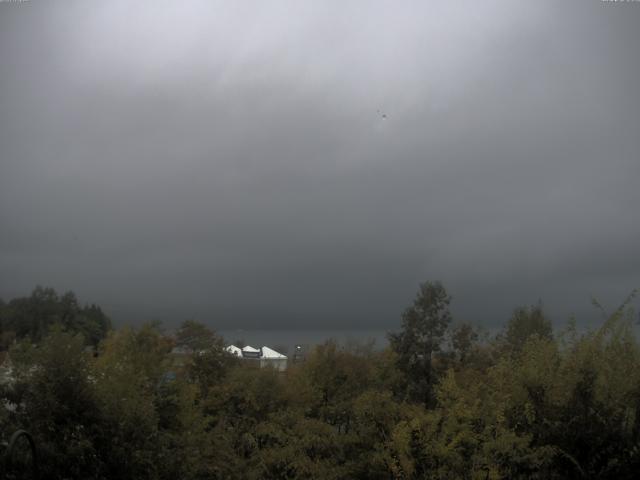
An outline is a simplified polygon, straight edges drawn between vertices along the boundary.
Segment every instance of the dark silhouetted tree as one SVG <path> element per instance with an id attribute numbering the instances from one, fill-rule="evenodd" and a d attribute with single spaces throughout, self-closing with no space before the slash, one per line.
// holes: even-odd
<path id="1" fill-rule="evenodd" d="M 451 345 L 454 353 L 460 362 L 464 364 L 466 361 L 478 339 L 478 333 L 474 330 L 473 326 L 467 323 L 462 323 L 454 327 L 451 334 Z"/>
<path id="2" fill-rule="evenodd" d="M 433 365 L 433 354 L 440 351 L 444 336 L 451 321 L 449 306 L 451 298 L 444 287 L 440 282 L 424 282 L 420 287 L 412 306 L 406 309 L 402 317 L 402 330 L 397 333 L 390 333 L 389 338 L 391 346 L 398 356 L 398 367 L 406 375 L 407 385 L 407 393 L 411 399 L 423 402 L 426 406 L 433 405 L 433 387 L 436 380 Z"/>
<path id="3" fill-rule="evenodd" d="M 219 338 L 212 330 L 202 323 L 194 320 L 184 320 L 176 332 L 176 343 L 177 345 L 189 348 L 194 351 L 199 351 L 209 349 L 215 344 L 219 344 Z"/>
<path id="4" fill-rule="evenodd" d="M 517 308 L 513 313 L 506 327 L 504 338 L 508 348 L 513 351 L 520 351 L 526 342 L 532 335 L 536 335 L 543 339 L 552 339 L 552 326 L 550 320 L 546 317 L 541 304 L 526 308 L 522 307 Z"/>

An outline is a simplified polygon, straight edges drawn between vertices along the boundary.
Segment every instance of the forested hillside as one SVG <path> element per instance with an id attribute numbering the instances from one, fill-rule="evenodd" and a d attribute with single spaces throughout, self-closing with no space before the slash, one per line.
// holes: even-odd
<path id="1" fill-rule="evenodd" d="M 19 427 L 32 433 L 39 449 L 41 469 L 49 479 L 362 479 L 635 478 L 640 470 L 640 348 L 633 334 L 633 315 L 626 303 L 606 317 L 599 329 L 578 334 L 574 322 L 554 331 L 541 305 L 517 308 L 498 336 L 481 339 L 473 325 L 456 323 L 449 312 L 450 297 L 440 283 L 425 283 L 402 316 L 386 350 L 343 347 L 330 340 L 315 349 L 305 362 L 289 366 L 286 372 L 251 368 L 223 351 L 224 340 L 200 323 L 188 321 L 171 337 L 157 325 L 113 329 L 98 307 L 80 307 L 72 293 L 59 297 L 50 289 L 37 289 L 29 299 L 12 300 L 0 307 L 4 346 L 9 348 L 6 366 L 11 372 L 1 387 L 0 431 L 4 440 Z M 194 346 L 196 353 L 178 361 L 170 352 L 176 344 Z M 87 351 L 87 344 L 97 344 L 96 353 Z"/>

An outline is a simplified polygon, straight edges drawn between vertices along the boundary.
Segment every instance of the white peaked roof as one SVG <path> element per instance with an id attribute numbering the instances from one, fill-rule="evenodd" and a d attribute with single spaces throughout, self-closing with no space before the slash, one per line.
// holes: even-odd
<path id="1" fill-rule="evenodd" d="M 242 354 L 242 350 L 238 347 L 234 345 L 230 345 L 226 347 L 225 350 L 230 353 L 237 356 L 241 356 Z"/>
<path id="2" fill-rule="evenodd" d="M 266 346 L 262 346 L 262 358 L 269 359 L 285 359 L 288 358 L 284 355 Z"/>
<path id="3" fill-rule="evenodd" d="M 264 345 L 260 350 L 250 346 L 246 346 L 241 349 L 234 345 L 230 345 L 224 348 L 226 351 L 236 356 L 241 357 L 243 352 L 250 353 L 259 353 L 259 358 L 266 359 L 287 359 L 287 356 L 280 353 Z M 253 354 L 251 357 L 254 358 Z"/>

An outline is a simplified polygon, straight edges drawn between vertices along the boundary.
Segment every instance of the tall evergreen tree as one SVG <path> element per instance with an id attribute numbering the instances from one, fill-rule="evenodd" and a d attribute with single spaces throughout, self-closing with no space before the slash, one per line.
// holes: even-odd
<path id="1" fill-rule="evenodd" d="M 444 287 L 440 282 L 426 282 L 421 284 L 413 304 L 404 311 L 402 318 L 402 330 L 397 333 L 390 333 L 389 338 L 391 346 L 398 356 L 398 367 L 406 376 L 408 396 L 413 400 L 422 402 L 427 406 L 433 405 L 433 388 L 436 379 L 434 374 L 433 361 L 433 354 L 440 351 L 445 334 L 452 318 L 449 308 L 451 298 Z"/>

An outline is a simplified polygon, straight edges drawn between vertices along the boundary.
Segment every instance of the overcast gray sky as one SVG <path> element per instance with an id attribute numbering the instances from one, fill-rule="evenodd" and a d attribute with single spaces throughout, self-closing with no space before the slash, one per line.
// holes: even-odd
<path id="1" fill-rule="evenodd" d="M 504 323 L 513 307 L 542 300 L 558 323 L 574 312 L 583 323 L 594 316 L 588 297 L 593 294 L 612 308 L 640 282 L 640 3 L 615 3 L 596 0 L 318 1 L 45 1 L 0 2 L 0 298 L 27 294 L 37 283 L 76 292 L 84 302 L 98 302 L 119 324 L 157 318 L 171 323 L 191 316 L 219 328 L 394 328 L 422 280 L 442 280 L 452 295 L 455 317 L 491 326 Z"/>

